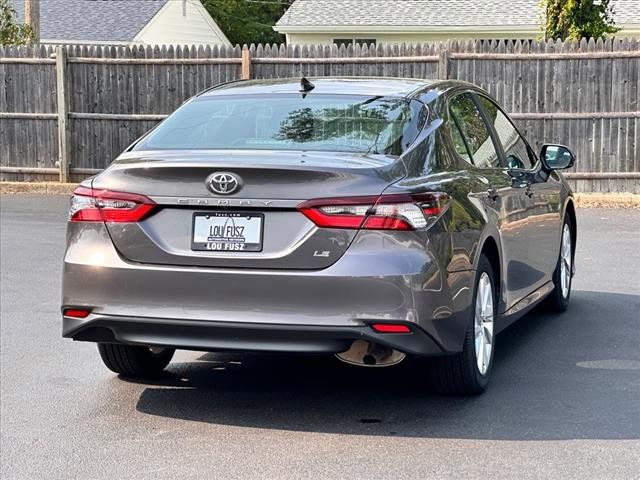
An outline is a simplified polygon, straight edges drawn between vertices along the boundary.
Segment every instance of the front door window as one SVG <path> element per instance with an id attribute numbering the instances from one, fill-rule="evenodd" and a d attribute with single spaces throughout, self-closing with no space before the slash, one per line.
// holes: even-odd
<path id="1" fill-rule="evenodd" d="M 455 97 L 450 101 L 449 108 L 450 114 L 453 118 L 455 125 L 460 131 L 453 135 L 454 143 L 456 143 L 456 134 L 458 134 L 462 137 L 458 140 L 458 146 L 463 139 L 469 151 L 469 155 L 472 162 L 475 166 L 482 168 L 500 168 L 500 160 L 487 126 L 477 106 L 469 94 L 462 94 Z"/>

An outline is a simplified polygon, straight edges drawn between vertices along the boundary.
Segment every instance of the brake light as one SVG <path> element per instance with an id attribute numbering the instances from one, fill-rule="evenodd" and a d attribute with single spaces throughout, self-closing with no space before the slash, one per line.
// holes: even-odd
<path id="1" fill-rule="evenodd" d="M 155 202 L 144 196 L 135 194 L 105 190 L 97 190 L 80 186 L 74 191 L 69 212 L 69 221 L 76 222 L 138 222 L 148 216 L 156 207 Z"/>
<path id="2" fill-rule="evenodd" d="M 449 205 L 449 198 L 447 194 L 439 192 L 431 193 L 407 194 L 394 194 L 366 197 L 351 197 L 328 199 L 320 199 L 308 201 L 299 205 L 298 209 L 318 226 L 324 228 L 384 230 L 412 230 L 429 228 L 445 212 Z"/>

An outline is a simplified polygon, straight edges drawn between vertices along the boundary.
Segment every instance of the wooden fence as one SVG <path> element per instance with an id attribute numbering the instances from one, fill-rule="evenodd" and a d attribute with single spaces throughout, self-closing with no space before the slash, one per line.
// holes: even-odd
<path id="1" fill-rule="evenodd" d="M 209 86 L 243 78 L 270 78 L 300 76 L 380 76 L 467 80 L 480 85 L 496 97 L 513 116 L 536 148 L 545 142 L 564 143 L 574 148 L 578 158 L 576 169 L 568 174 L 578 191 L 628 191 L 640 193 L 640 47 L 637 39 L 618 39 L 604 41 L 559 42 L 481 41 L 412 45 L 388 45 L 375 47 L 295 46 L 253 46 L 249 48 L 187 47 L 106 47 L 98 46 L 36 47 L 0 47 L 0 179 L 40 180 L 45 179 L 75 180 L 100 171 L 128 145 L 190 97 Z"/>

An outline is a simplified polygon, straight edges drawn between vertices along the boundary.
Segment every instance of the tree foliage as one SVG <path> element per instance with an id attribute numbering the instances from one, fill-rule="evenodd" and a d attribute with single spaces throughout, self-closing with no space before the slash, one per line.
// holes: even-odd
<path id="1" fill-rule="evenodd" d="M 201 0 L 204 6 L 215 20 L 232 44 L 271 43 L 280 43 L 284 41 L 284 36 L 276 32 L 272 28 L 294 0 Z"/>
<path id="2" fill-rule="evenodd" d="M 383 153 L 393 155 L 401 155 L 404 129 L 411 116 L 409 104 L 395 100 L 371 99 L 360 103 L 329 106 L 316 109 L 305 107 L 291 111 L 281 124 L 274 138 L 278 140 L 290 141 L 300 144 L 312 142 L 330 143 L 355 149 L 370 148 L 371 153 Z"/>
<path id="3" fill-rule="evenodd" d="M 0 0 L 0 45 L 27 45 L 33 43 L 34 34 L 30 26 L 19 23 L 16 17 L 16 13 L 9 1 L 10 0 Z"/>
<path id="4" fill-rule="evenodd" d="M 621 30 L 615 26 L 613 19 L 613 7 L 610 0 L 542 0 L 541 5 L 545 12 L 544 34 L 546 39 L 560 39 L 601 38 Z"/>

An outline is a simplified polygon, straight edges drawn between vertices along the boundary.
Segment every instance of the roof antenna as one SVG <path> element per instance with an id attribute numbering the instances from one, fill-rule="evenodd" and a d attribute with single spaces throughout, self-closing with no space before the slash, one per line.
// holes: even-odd
<path id="1" fill-rule="evenodd" d="M 307 94 L 315 88 L 315 85 L 306 78 L 302 77 L 300 81 L 301 88 L 298 92 L 303 93 L 303 98 L 305 98 Z"/>

